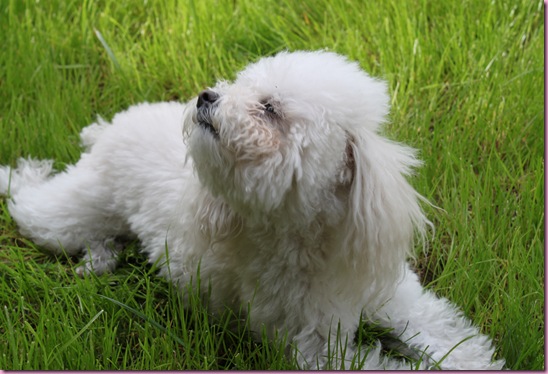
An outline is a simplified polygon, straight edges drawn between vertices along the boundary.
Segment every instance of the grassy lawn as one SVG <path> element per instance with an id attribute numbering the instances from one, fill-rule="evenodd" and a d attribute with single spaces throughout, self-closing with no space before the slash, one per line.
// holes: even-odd
<path id="1" fill-rule="evenodd" d="M 506 358 L 508 369 L 544 370 L 544 170 L 543 3 L 538 0 L 401 1 L 321 0 L 150 1 L 136 0 L 0 0 L 0 164 L 14 164 L 18 157 L 54 158 L 59 169 L 79 159 L 78 131 L 100 115 L 108 119 L 121 110 L 141 101 L 187 100 L 220 78 L 230 79 L 249 62 L 281 50 L 328 48 L 358 61 L 365 70 L 388 81 L 392 96 L 391 120 L 385 130 L 388 136 L 418 148 L 424 165 L 412 182 L 419 191 L 441 209 L 425 208 L 436 228 L 424 250 L 417 248 L 417 266 L 426 285 L 459 305 L 470 318 L 495 340 L 498 357 Z M 159 278 L 138 252 L 138 243 L 132 243 L 119 270 L 115 274 L 81 279 L 75 276 L 71 260 L 54 260 L 19 234 L 8 213 L 4 200 L 0 204 L 0 369 L 73 370 L 291 369 L 295 367 L 285 359 L 279 346 L 253 343 L 242 328 L 232 333 L 230 315 L 213 322 L 194 298 L 186 309 L 170 284 Z"/>

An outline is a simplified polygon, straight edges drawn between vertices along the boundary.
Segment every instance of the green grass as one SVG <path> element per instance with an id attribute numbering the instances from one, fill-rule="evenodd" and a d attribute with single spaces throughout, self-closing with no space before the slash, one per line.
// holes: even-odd
<path id="1" fill-rule="evenodd" d="M 249 62 L 281 50 L 329 48 L 359 61 L 365 70 L 388 81 L 392 96 L 391 122 L 385 127 L 388 136 L 418 148 L 425 165 L 412 181 L 416 188 L 442 210 L 426 209 L 437 229 L 422 253 L 418 248 L 417 264 L 426 285 L 457 303 L 497 344 L 497 356 L 506 358 L 508 369 L 544 370 L 544 212 L 543 3 L 537 0 L 475 1 L 244 0 L 224 1 L 51 0 L 47 1 L 0 0 L 0 164 L 13 164 L 19 156 L 54 158 L 58 168 L 79 159 L 78 132 L 99 114 L 107 118 L 137 101 L 186 100 L 221 78 L 230 79 Z M 278 346 L 253 343 L 246 334 L 229 332 L 230 315 L 213 322 L 196 300 L 187 311 L 175 289 L 157 276 L 132 244 L 124 265 L 116 274 L 82 279 L 74 276 L 71 263 L 50 258 L 18 234 L 2 200 L 0 205 L 0 369 L 271 369 L 294 368 Z"/>

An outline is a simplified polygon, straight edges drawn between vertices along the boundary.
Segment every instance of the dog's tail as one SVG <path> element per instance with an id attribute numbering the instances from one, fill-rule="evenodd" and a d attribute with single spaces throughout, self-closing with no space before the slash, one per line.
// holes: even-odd
<path id="1" fill-rule="evenodd" d="M 100 116 L 97 117 L 97 122 L 93 123 L 86 127 L 81 130 L 80 134 L 81 144 L 85 151 L 89 151 L 96 142 L 99 137 L 100 137 L 104 130 L 111 125 Z"/>
<path id="2" fill-rule="evenodd" d="M 0 166 L 0 195 L 12 196 L 25 186 L 33 186 L 41 184 L 49 178 L 52 173 L 53 167 L 53 160 L 37 160 L 29 158 L 27 159 L 22 158 L 18 160 L 16 169 L 8 166 Z"/>

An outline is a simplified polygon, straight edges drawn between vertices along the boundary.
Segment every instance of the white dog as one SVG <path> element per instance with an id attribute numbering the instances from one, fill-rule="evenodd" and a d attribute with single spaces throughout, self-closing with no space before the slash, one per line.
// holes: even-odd
<path id="1" fill-rule="evenodd" d="M 361 316 L 384 327 L 422 357 L 413 367 L 452 369 L 501 369 L 503 361 L 492 361 L 493 349 L 489 338 L 481 334 L 453 305 L 421 287 L 418 278 L 405 262 L 412 251 L 414 234 L 424 235 L 427 221 L 418 203 L 423 199 L 405 180 L 419 163 L 412 149 L 390 141 L 378 134 L 390 107 L 386 84 L 363 73 L 357 64 L 330 52 L 295 52 L 262 59 L 244 69 L 233 83 L 221 82 L 186 105 L 178 103 L 141 104 L 116 115 L 110 124 L 100 120 L 82 130 L 81 138 L 85 151 L 76 165 L 52 176 L 52 161 L 19 160 L 18 168 L 0 167 L 0 193 L 11 196 L 7 206 L 23 234 L 54 253 L 85 254 L 85 264 L 77 271 L 101 273 L 115 269 L 119 247 L 113 239 L 128 234 L 138 237 L 151 262 L 163 263 L 162 274 L 182 286 L 189 284 L 199 271 L 203 293 L 209 291 L 212 311 L 249 305 L 250 330 L 266 333 L 270 339 L 285 333 L 294 354 L 303 368 L 348 368 L 353 359 L 355 366 L 368 369 L 411 368 L 408 362 L 381 356 L 379 345 L 372 349 L 358 348 L 353 340 Z M 349 344 L 341 350 L 341 342 Z"/>

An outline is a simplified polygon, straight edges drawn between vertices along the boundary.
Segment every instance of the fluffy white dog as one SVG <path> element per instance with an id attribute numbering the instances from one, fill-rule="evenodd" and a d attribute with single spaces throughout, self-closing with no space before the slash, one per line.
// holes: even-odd
<path id="1" fill-rule="evenodd" d="M 60 173 L 52 174 L 52 161 L 19 160 L 18 168 L 0 167 L 0 193 L 10 196 L 8 208 L 23 234 L 54 253 L 84 254 L 85 263 L 77 271 L 102 273 L 115 268 L 120 247 L 113 239 L 127 234 L 138 237 L 151 262 L 163 263 L 162 274 L 182 286 L 189 284 L 199 271 L 203 293 L 209 291 L 212 311 L 248 305 L 251 331 L 265 332 L 270 339 L 285 334 L 299 363 L 305 368 L 348 368 L 352 359 L 365 369 L 411 368 L 410 363 L 382 356 L 379 345 L 372 349 L 358 348 L 353 339 L 361 316 L 384 327 L 422 357 L 414 367 L 452 369 L 501 369 L 503 361 L 492 361 L 493 349 L 489 338 L 481 334 L 453 305 L 423 288 L 407 264 L 415 232 L 422 236 L 428 223 L 420 207 L 421 197 L 405 180 L 419 163 L 411 149 L 383 138 L 378 131 L 390 108 L 386 84 L 367 75 L 353 62 L 330 52 L 295 52 L 264 58 L 244 69 L 233 83 L 221 82 L 187 104 L 174 103 L 140 104 L 116 115 L 110 124 L 101 120 L 83 129 L 81 139 L 85 150 L 77 164 Z"/>

